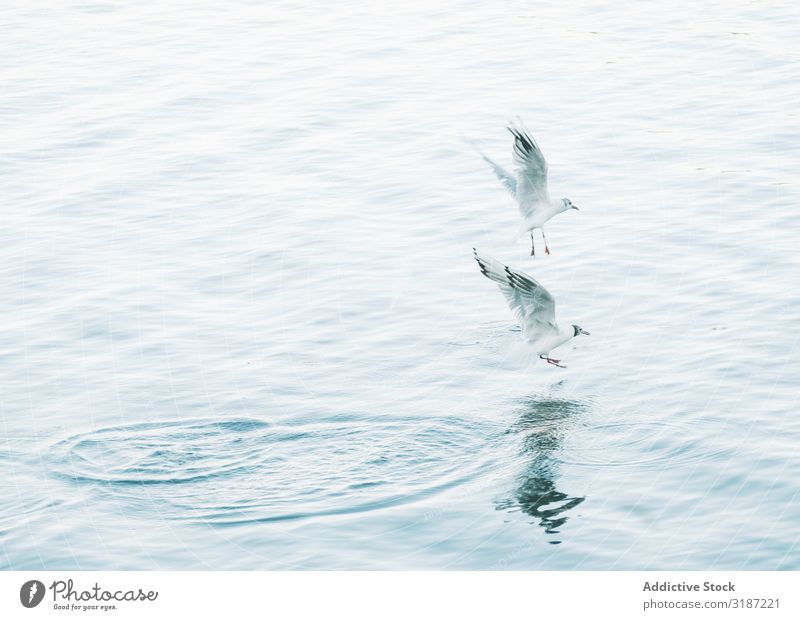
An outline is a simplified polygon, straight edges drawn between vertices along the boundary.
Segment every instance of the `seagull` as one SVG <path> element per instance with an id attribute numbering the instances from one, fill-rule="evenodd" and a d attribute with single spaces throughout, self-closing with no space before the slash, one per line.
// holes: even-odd
<path id="1" fill-rule="evenodd" d="M 531 233 L 531 256 L 535 256 L 534 229 L 541 229 L 545 247 L 545 254 L 550 254 L 543 228 L 544 224 L 557 214 L 572 209 L 579 210 L 568 198 L 550 199 L 547 188 L 547 175 L 548 167 L 544 157 L 536 142 L 520 122 L 517 126 L 512 122 L 507 128 L 514 138 L 513 157 L 516 169 L 516 178 L 478 149 L 479 154 L 491 166 L 497 177 L 516 200 L 523 220 L 522 229 Z"/>
<path id="2" fill-rule="evenodd" d="M 481 255 L 473 248 L 475 258 L 483 274 L 492 281 L 496 282 L 521 325 L 524 337 L 535 349 L 540 358 L 553 365 L 564 368 L 559 359 L 554 359 L 549 356 L 549 352 L 581 334 L 591 335 L 575 323 L 566 330 L 560 328 L 555 322 L 555 300 L 545 288 L 529 275 L 515 271 L 490 257 Z"/>

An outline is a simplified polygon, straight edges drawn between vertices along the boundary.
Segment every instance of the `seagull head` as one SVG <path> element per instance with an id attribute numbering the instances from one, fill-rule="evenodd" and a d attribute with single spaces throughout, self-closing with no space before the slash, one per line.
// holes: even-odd
<path id="1" fill-rule="evenodd" d="M 571 209 L 579 210 L 578 207 L 573 204 L 570 199 L 566 198 L 562 198 L 563 207 L 563 211 L 565 211 Z"/>
<path id="2" fill-rule="evenodd" d="M 573 337 L 576 337 L 581 334 L 588 335 L 590 335 L 590 333 L 582 329 L 580 326 L 573 324 L 572 326 L 574 329 L 574 333 Z"/>

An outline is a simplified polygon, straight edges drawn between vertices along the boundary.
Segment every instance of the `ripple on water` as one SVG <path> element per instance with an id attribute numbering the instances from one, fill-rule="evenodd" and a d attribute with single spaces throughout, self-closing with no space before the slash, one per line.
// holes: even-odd
<path id="1" fill-rule="evenodd" d="M 274 425 L 256 419 L 214 420 L 191 420 L 137 424 L 105 428 L 67 438 L 54 446 L 55 473 L 75 483 L 96 484 L 121 501 L 130 500 L 140 511 L 157 512 L 162 517 L 226 525 L 360 512 L 411 502 L 466 482 L 490 466 L 488 445 L 501 434 L 489 425 L 453 417 L 365 418 L 339 417 Z"/>
<path id="2" fill-rule="evenodd" d="M 568 444 L 555 456 L 556 460 L 565 464 L 592 467 L 673 467 L 691 465 L 718 458 L 728 449 L 711 446 L 707 437 L 700 436 L 689 424 L 669 421 L 643 421 L 639 422 L 623 422 L 576 426 L 570 433 Z"/>

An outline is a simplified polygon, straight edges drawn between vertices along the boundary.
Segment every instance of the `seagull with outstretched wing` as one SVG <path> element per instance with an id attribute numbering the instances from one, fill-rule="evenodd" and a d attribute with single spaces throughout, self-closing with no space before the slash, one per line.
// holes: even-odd
<path id="1" fill-rule="evenodd" d="M 541 229 L 545 247 L 545 253 L 550 254 L 543 227 L 545 223 L 558 214 L 571 209 L 579 209 L 567 198 L 551 199 L 548 194 L 547 183 L 548 166 L 542 152 L 528 130 L 520 123 L 510 124 L 507 128 L 514 138 L 513 149 L 513 158 L 516 170 L 516 177 L 479 150 L 481 157 L 491 166 L 497 177 L 516 200 L 523 220 L 523 228 L 531 233 L 531 256 L 535 256 L 533 229 Z"/>
<path id="2" fill-rule="evenodd" d="M 549 363 L 563 368 L 558 359 L 551 359 L 549 352 L 581 334 L 590 335 L 578 325 L 572 325 L 565 331 L 557 325 L 555 318 L 555 301 L 551 294 L 531 276 L 513 270 L 493 258 L 481 255 L 473 248 L 475 258 L 483 274 L 497 284 L 520 323 L 524 337 L 536 350 L 540 357 Z"/>

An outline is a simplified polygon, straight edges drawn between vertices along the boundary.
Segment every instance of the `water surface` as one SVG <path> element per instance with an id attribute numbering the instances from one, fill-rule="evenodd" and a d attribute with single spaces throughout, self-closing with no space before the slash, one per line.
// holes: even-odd
<path id="1" fill-rule="evenodd" d="M 86 1 L 10 8 L 1 27 L 0 177 L 6 209 L 0 239 L 0 422 L 0 566 L 9 569 L 800 569 L 798 283 L 799 17 L 797 3 L 719 2 L 670 6 L 594 3 L 394 3 L 377 8 L 367 3 L 107 3 Z M 532 260 L 511 199 L 463 139 L 471 138 L 505 166 L 511 162 L 506 122 L 518 114 L 530 125 L 550 163 L 550 191 L 581 206 L 547 226 L 552 255 Z M 579 324 L 592 333 L 558 352 L 568 369 L 549 367 L 519 350 L 519 332 L 500 294 L 474 265 L 473 246 L 534 275 L 556 296 L 560 321 Z"/>

